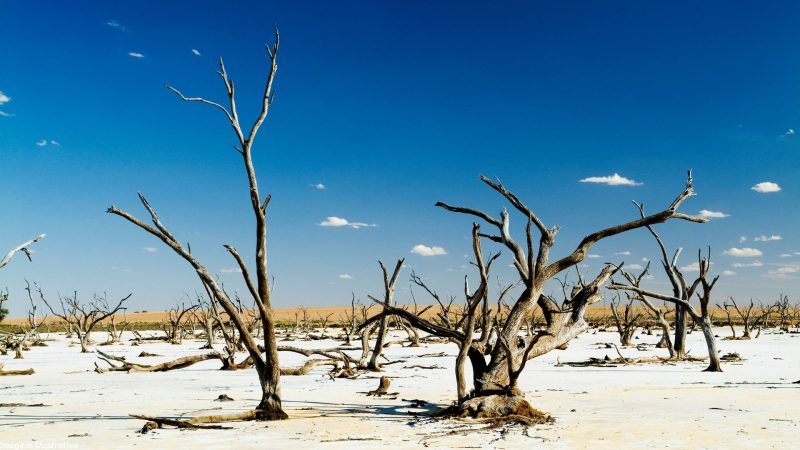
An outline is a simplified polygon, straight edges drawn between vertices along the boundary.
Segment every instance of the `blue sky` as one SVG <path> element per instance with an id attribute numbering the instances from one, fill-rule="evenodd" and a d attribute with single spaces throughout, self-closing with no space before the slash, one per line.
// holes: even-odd
<path id="1" fill-rule="evenodd" d="M 167 225 L 233 290 L 243 286 L 221 244 L 231 243 L 248 255 L 252 247 L 252 225 L 240 159 L 231 148 L 233 136 L 218 110 L 181 102 L 163 87 L 168 82 L 187 94 L 222 100 L 225 93 L 214 66 L 221 55 L 237 87 L 240 113 L 248 123 L 256 112 L 267 66 L 263 47 L 277 22 L 283 35 L 274 106 L 254 150 L 262 189 L 272 194 L 269 249 L 277 306 L 342 304 L 382 289 L 377 261 L 401 258 L 439 290 L 459 294 L 469 247 L 470 219 L 432 207 L 439 200 L 497 212 L 505 204 L 477 180 L 479 174 L 500 178 L 550 225 L 561 225 L 555 256 L 572 249 L 584 234 L 637 216 L 629 200 L 643 201 L 650 212 L 667 205 L 682 188 L 686 169 L 693 168 L 698 196 L 685 202 L 684 212 L 712 211 L 726 215 L 707 224 L 674 223 L 659 227 L 668 245 L 685 247 L 683 265 L 694 262 L 696 249 L 711 245 L 714 271 L 723 274 L 717 295 L 772 300 L 781 292 L 800 298 L 800 176 L 800 59 L 797 3 L 693 2 L 235 2 L 227 7 L 218 2 L 24 2 L 0 0 L 0 62 L 0 212 L 0 252 L 39 233 L 47 233 L 30 263 L 20 258 L 1 271 L 0 284 L 11 289 L 11 313 L 25 313 L 24 279 L 38 282 L 51 296 L 76 290 L 86 298 L 96 291 L 116 297 L 132 292 L 131 309 L 163 310 L 199 288 L 191 269 L 157 240 L 104 211 L 112 204 L 142 216 L 135 192 L 145 192 Z M 635 264 L 657 256 L 655 243 L 640 230 L 598 245 L 584 270 L 591 274 L 607 261 Z M 328 216 L 375 227 L 321 227 Z M 637 185 L 579 182 L 616 174 Z M 410 251 L 416 246 L 441 247 L 446 254 L 425 257 Z M 765 181 L 779 185 L 779 192 L 759 192 L 751 188 Z M 398 301 L 408 300 L 407 276 L 403 276 Z M 504 263 L 496 273 L 503 281 L 513 275 Z"/>

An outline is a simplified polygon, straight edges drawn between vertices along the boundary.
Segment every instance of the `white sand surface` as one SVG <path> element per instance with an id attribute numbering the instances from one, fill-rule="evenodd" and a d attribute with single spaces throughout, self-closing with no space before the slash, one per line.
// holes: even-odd
<path id="1" fill-rule="evenodd" d="M 800 379 L 800 334 L 762 333 L 760 338 L 748 341 L 718 341 L 721 352 L 739 352 L 746 361 L 723 364 L 724 373 L 703 373 L 704 363 L 653 364 L 597 368 L 556 365 L 556 361 L 580 361 L 591 357 L 616 357 L 616 351 L 597 344 L 618 342 L 617 333 L 589 331 L 572 342 L 567 350 L 555 351 L 529 362 L 520 384 L 532 405 L 553 415 L 555 423 L 526 428 L 518 426 L 487 430 L 458 421 L 429 419 L 425 409 L 410 409 L 406 399 L 422 399 L 432 404 L 431 410 L 452 403 L 456 392 L 453 371 L 455 345 L 425 344 L 418 348 L 392 346 L 384 352 L 389 359 L 405 361 L 385 367 L 383 374 L 367 373 L 355 380 L 330 380 L 323 365 L 305 376 L 282 377 L 283 404 L 291 420 L 265 423 L 257 422 L 234 423 L 231 430 L 156 430 L 144 435 L 137 433 L 144 421 L 127 417 L 131 413 L 170 416 L 188 416 L 247 410 L 257 405 L 260 395 L 255 370 L 223 372 L 218 361 L 206 361 L 185 369 L 161 373 L 94 373 L 95 354 L 79 354 L 79 347 L 61 335 L 51 334 L 48 347 L 35 347 L 18 361 L 11 354 L 0 358 L 6 369 L 35 368 L 35 375 L 0 377 L 1 403 L 46 404 L 41 407 L 0 407 L 1 448 L 357 448 L 594 448 L 797 448 L 800 437 L 800 384 L 791 384 Z M 187 340 L 181 346 L 161 342 L 130 346 L 128 341 L 100 349 L 136 361 L 155 363 L 200 352 L 204 341 Z M 377 387 L 379 374 L 390 376 L 397 399 L 367 397 L 364 393 Z M 631 348 L 620 349 L 626 357 L 665 356 L 666 350 L 649 347 L 646 352 Z M 701 356 L 706 351 L 700 332 L 689 335 L 691 354 Z M 297 354 L 281 353 L 283 366 L 300 366 L 306 358 Z M 333 347 L 341 342 L 331 340 L 290 343 L 306 347 Z M 636 343 L 654 344 L 659 337 L 637 333 Z M 222 403 L 213 400 L 224 393 L 236 400 Z M 135 358 L 143 350 L 163 357 Z M 407 368 L 415 364 L 441 366 L 437 369 Z M 443 357 L 418 356 L 446 351 Z M 724 337 L 730 331 L 719 327 L 716 333 Z M 95 339 L 102 342 L 106 336 L 97 332 Z"/>

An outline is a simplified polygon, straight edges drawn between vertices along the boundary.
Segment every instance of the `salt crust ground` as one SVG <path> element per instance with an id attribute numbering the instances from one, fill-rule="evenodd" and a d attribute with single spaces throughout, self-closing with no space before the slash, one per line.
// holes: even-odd
<path id="1" fill-rule="evenodd" d="M 410 409 L 402 399 L 423 399 L 441 408 L 452 402 L 454 394 L 454 345 L 435 344 L 414 348 L 391 347 L 385 354 L 391 359 L 405 359 L 403 363 L 387 366 L 384 374 L 392 378 L 392 390 L 401 393 L 396 400 L 369 398 L 362 393 L 377 387 L 377 374 L 367 374 L 356 380 L 330 380 L 321 366 L 306 376 L 282 378 L 284 406 L 292 419 L 277 423 L 237 423 L 234 430 L 158 430 L 142 436 L 136 432 L 144 422 L 126 417 L 130 413 L 171 416 L 240 411 L 253 407 L 259 400 L 257 380 L 253 371 L 221 372 L 217 361 L 207 361 L 187 369 L 163 373 L 93 373 L 94 354 L 79 354 L 79 347 L 54 334 L 48 347 L 38 347 L 25 353 L 25 360 L 13 360 L 12 355 L 0 357 L 7 369 L 35 368 L 36 375 L 0 377 L 1 403 L 45 403 L 46 407 L 0 407 L 1 448 L 382 448 L 584 448 L 796 448 L 800 432 L 800 384 L 790 384 L 800 378 L 800 334 L 765 334 L 753 341 L 719 341 L 721 352 L 739 352 L 747 361 L 724 364 L 724 373 L 703 373 L 704 363 L 657 364 L 603 368 L 556 366 L 556 361 L 579 361 L 590 357 L 617 356 L 613 349 L 600 348 L 599 343 L 617 343 L 615 332 L 587 332 L 571 343 L 567 350 L 553 352 L 530 362 L 520 384 L 533 406 L 553 414 L 557 422 L 549 425 L 454 433 L 481 426 L 416 417 L 409 412 L 426 413 L 424 409 Z M 133 358 L 143 350 L 165 356 L 147 360 L 155 362 L 200 352 L 201 341 L 187 341 L 181 346 L 162 343 L 104 346 L 105 351 Z M 664 355 L 665 351 L 651 347 L 644 352 L 631 348 L 621 350 L 626 357 Z M 691 354 L 702 355 L 705 350 L 700 332 L 690 335 Z M 294 354 L 281 354 L 285 366 L 299 366 L 305 358 Z M 337 344 L 333 341 L 292 342 L 294 346 L 325 347 Z M 636 342 L 654 344 L 658 337 L 638 334 Z M 223 392 L 236 401 L 221 403 L 212 401 Z M 407 368 L 414 364 L 442 366 L 433 370 Z M 447 357 L 414 356 L 447 351 Z M 716 333 L 725 337 L 730 330 L 719 328 Z M 106 337 L 99 332 L 95 337 L 100 342 Z"/>

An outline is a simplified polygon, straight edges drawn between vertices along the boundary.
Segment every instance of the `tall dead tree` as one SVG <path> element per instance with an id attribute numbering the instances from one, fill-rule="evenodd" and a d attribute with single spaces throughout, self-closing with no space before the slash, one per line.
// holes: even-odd
<path id="1" fill-rule="evenodd" d="M 237 143 L 234 147 L 242 160 L 248 183 L 248 195 L 255 221 L 255 281 L 251 276 L 244 260 L 232 245 L 224 245 L 240 268 L 246 285 L 256 305 L 263 329 L 263 354 L 248 325 L 228 295 L 209 270 L 194 257 L 161 222 L 155 210 L 143 195 L 139 194 L 139 198 L 149 214 L 152 226 L 128 213 L 113 206 L 108 209 L 109 213 L 120 216 L 159 239 L 190 264 L 210 293 L 212 301 L 218 302 L 235 326 L 249 355 L 253 360 L 262 390 L 262 398 L 255 410 L 223 418 L 233 420 L 280 420 L 288 417 L 282 408 L 280 386 L 280 368 L 267 265 L 267 208 L 271 197 L 261 195 L 252 158 L 253 146 L 257 135 L 268 114 L 274 99 L 273 83 L 278 67 L 277 60 L 280 38 L 276 27 L 274 44 L 265 46 L 268 59 L 268 72 L 263 94 L 260 100 L 260 112 L 246 133 L 241 126 L 237 107 L 233 80 L 229 77 L 221 57 L 218 73 L 223 82 L 227 96 L 228 106 L 198 97 L 185 97 L 180 91 L 170 86 L 166 86 L 184 101 L 202 103 L 216 108 L 224 114 L 234 133 Z"/>
<path id="2" fill-rule="evenodd" d="M 72 296 L 63 297 L 59 294 L 60 312 L 53 308 L 46 298 L 41 288 L 37 286 L 36 288 L 40 298 L 54 316 L 59 318 L 76 333 L 80 343 L 82 353 L 89 353 L 88 347 L 91 341 L 91 333 L 100 322 L 125 309 L 123 305 L 133 294 L 129 294 L 114 305 L 108 303 L 106 294 L 100 295 L 94 294 L 92 300 L 87 305 L 79 301 L 77 292 L 73 292 Z"/>
<path id="3" fill-rule="evenodd" d="M 679 205 L 694 194 L 690 173 L 684 190 L 661 212 L 597 231 L 586 236 L 570 254 L 551 262 L 550 255 L 559 227 L 549 227 L 513 193 L 497 182 L 481 176 L 483 182 L 501 195 L 521 214 L 525 221 L 525 243 L 520 245 L 512 236 L 510 229 L 510 214 L 502 209 L 499 219 L 476 209 L 450 205 L 440 202 L 435 205 L 446 210 L 476 217 L 498 229 L 496 234 L 478 233 L 479 237 L 495 242 L 509 249 L 519 278 L 521 291 L 510 305 L 509 313 L 496 328 L 497 344 L 486 350 L 490 361 L 484 359 L 484 350 L 474 343 L 466 350 L 473 370 L 472 391 L 456 408 L 456 414 L 486 417 L 501 417 L 515 415 L 538 417 L 513 382 L 525 366 L 525 362 L 562 346 L 588 328 L 584 316 L 587 306 L 601 300 L 600 288 L 616 270 L 611 266 L 606 266 L 593 281 L 574 287 L 569 298 L 560 304 L 542 294 L 546 284 L 558 274 L 582 262 L 593 245 L 606 238 L 636 229 L 676 219 L 699 223 L 707 222 L 705 218 L 694 217 L 678 212 Z M 395 315 L 403 317 L 416 327 L 429 333 L 459 341 L 464 340 L 465 332 L 446 328 L 396 307 L 385 307 L 382 313 L 361 325 L 362 330 L 386 315 Z M 521 332 L 537 309 L 541 309 L 546 325 L 543 331 L 521 336 Z M 534 234 L 534 229 L 539 232 L 538 245 Z"/>

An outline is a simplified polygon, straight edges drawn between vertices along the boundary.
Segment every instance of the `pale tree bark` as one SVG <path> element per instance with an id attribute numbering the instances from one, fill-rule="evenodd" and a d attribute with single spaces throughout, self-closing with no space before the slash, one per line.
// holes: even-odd
<path id="1" fill-rule="evenodd" d="M 383 275 L 384 287 L 384 296 L 382 300 L 377 299 L 373 296 L 369 296 L 370 299 L 383 306 L 384 309 L 393 307 L 393 298 L 396 282 L 403 265 L 405 259 L 399 259 L 391 275 L 389 275 L 388 270 L 382 261 L 378 261 Z M 384 346 L 384 342 L 386 338 L 389 315 L 382 315 L 378 328 L 378 333 L 372 354 L 366 368 L 372 371 L 380 371 L 381 369 L 379 360 Z"/>
<path id="2" fill-rule="evenodd" d="M 526 222 L 524 244 L 520 244 L 512 237 L 509 212 L 502 210 L 499 219 L 479 210 L 438 202 L 437 206 L 449 211 L 474 216 L 496 228 L 496 234 L 478 233 L 479 237 L 488 239 L 507 248 L 511 252 L 513 266 L 518 274 L 520 291 L 510 305 L 507 315 L 500 307 L 496 315 L 495 344 L 488 349 L 481 348 L 481 342 L 471 346 L 468 355 L 473 367 L 473 390 L 470 399 L 458 406 L 459 413 L 495 415 L 519 414 L 531 408 L 521 397 L 515 381 L 524 368 L 526 361 L 563 346 L 589 327 L 583 316 L 588 306 L 602 299 L 600 289 L 611 277 L 616 269 L 607 265 L 594 280 L 588 283 L 580 282 L 560 305 L 543 294 L 544 286 L 558 274 L 581 263 L 592 246 L 601 240 L 633 230 L 677 219 L 704 224 L 708 219 L 690 216 L 677 211 L 686 199 L 695 195 L 690 172 L 684 189 L 665 210 L 621 224 L 600 230 L 585 236 L 571 254 L 550 262 L 550 251 L 554 244 L 559 227 L 549 228 L 513 193 L 497 182 L 481 177 L 485 184 L 504 197 L 515 210 L 521 214 Z M 437 324 L 398 308 L 385 307 L 380 316 L 393 315 L 402 317 L 421 330 L 457 342 L 465 340 L 464 323 L 453 326 L 441 322 Z M 529 320 L 540 308 L 547 326 L 543 332 L 533 333 Z M 362 330 L 374 323 L 378 317 L 361 324 Z M 529 331 L 526 337 L 520 335 L 526 324 Z M 483 401 L 480 397 L 493 396 L 491 401 Z M 509 400 L 503 401 L 496 399 L 497 394 Z M 538 244 L 532 230 L 538 230 Z M 484 357 L 484 349 L 489 356 L 488 364 Z"/>
<path id="3" fill-rule="evenodd" d="M 709 256 L 704 258 L 698 251 L 698 259 L 699 275 L 691 285 L 687 285 L 681 272 L 677 267 L 677 258 L 673 258 L 672 263 L 664 262 L 664 266 L 672 265 L 671 272 L 676 275 L 682 286 L 682 292 L 686 293 L 686 298 L 682 298 L 650 291 L 641 288 L 630 284 L 620 284 L 613 282 L 609 289 L 616 290 L 623 290 L 635 293 L 642 297 L 647 297 L 672 303 L 676 305 L 681 305 L 683 309 L 701 330 L 706 342 L 709 359 L 709 366 L 704 370 L 710 372 L 722 372 L 721 364 L 712 327 L 708 306 L 710 302 L 712 290 L 719 278 L 719 275 L 709 281 L 710 259 L 710 249 Z M 691 298 L 696 293 L 700 303 L 700 311 L 699 314 L 690 302 Z M 652 231 L 663 250 L 663 243 L 656 233 Z M 686 358 L 681 356 L 676 352 L 675 357 L 679 359 Z M 702 289 L 698 293 L 698 288 Z"/>
<path id="4" fill-rule="evenodd" d="M 88 353 L 91 340 L 91 333 L 99 323 L 125 309 L 123 305 L 133 294 L 129 294 L 114 305 L 108 303 L 106 295 L 94 295 L 92 301 L 88 304 L 81 303 L 76 292 L 70 297 L 59 297 L 61 312 L 57 312 L 47 300 L 42 289 L 36 285 L 37 292 L 42 301 L 48 308 L 53 315 L 61 319 L 67 327 L 72 327 L 80 341 L 81 353 Z"/>
<path id="5" fill-rule="evenodd" d="M 241 270 L 245 283 L 258 311 L 263 330 L 263 355 L 245 319 L 239 312 L 231 299 L 208 269 L 193 256 L 188 248 L 184 248 L 168 229 L 163 225 L 145 197 L 140 194 L 140 200 L 149 213 L 153 225 L 149 225 L 128 213 L 113 206 L 108 209 L 109 213 L 120 216 L 158 238 L 192 266 L 206 289 L 210 292 L 211 301 L 218 302 L 236 328 L 257 372 L 261 386 L 262 398 L 255 411 L 246 416 L 258 420 L 280 420 L 288 417 L 282 408 L 280 386 L 280 370 L 267 261 L 267 212 L 270 196 L 261 196 L 252 157 L 253 145 L 261 127 L 267 117 L 274 98 L 273 84 L 278 67 L 277 60 L 280 38 L 276 28 L 274 43 L 265 47 L 268 57 L 268 73 L 260 103 L 260 112 L 248 131 L 244 131 L 240 124 L 233 81 L 229 78 L 221 57 L 219 63 L 219 73 L 227 92 L 228 107 L 199 97 L 186 97 L 174 87 L 166 86 L 184 101 L 203 103 L 214 107 L 223 112 L 235 135 L 237 142 L 235 149 L 241 157 L 249 186 L 248 195 L 255 222 L 255 280 L 252 279 L 244 260 L 232 245 L 224 246 L 235 260 Z"/>
<path id="6" fill-rule="evenodd" d="M 31 253 L 27 247 L 39 241 L 45 237 L 45 234 L 41 234 L 32 239 L 14 247 L 9 250 L 0 261 L 0 268 L 5 267 L 11 260 L 16 253 L 21 251 L 26 255 L 29 260 L 31 260 Z"/>

